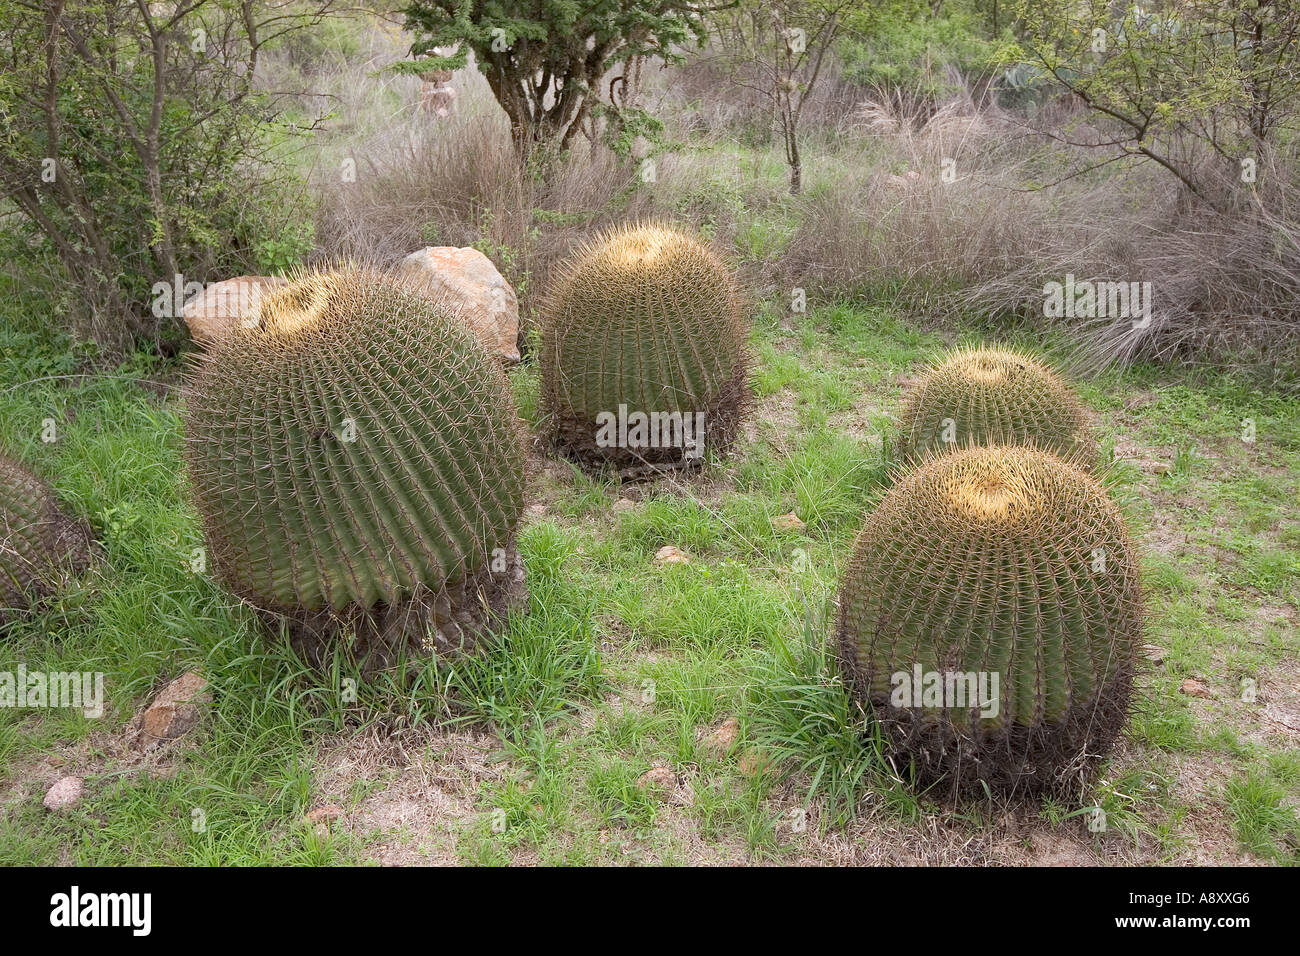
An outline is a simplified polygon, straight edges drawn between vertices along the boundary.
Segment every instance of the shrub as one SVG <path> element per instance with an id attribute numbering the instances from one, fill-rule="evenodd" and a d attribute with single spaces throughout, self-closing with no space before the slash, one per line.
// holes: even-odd
<path id="1" fill-rule="evenodd" d="M 70 323 L 74 330 L 116 351 L 129 346 L 132 338 L 164 334 L 175 315 L 153 308 L 155 286 L 251 271 L 256 244 L 283 239 L 284 226 L 298 211 L 301 184 L 284 163 L 283 139 L 272 126 L 276 112 L 273 98 L 253 85 L 264 44 L 319 21 L 330 0 L 310 0 L 292 9 L 204 0 L 168 7 L 116 0 L 54 5 L 42 16 L 9 3 L 0 10 L 0 51 L 8 67 L 0 75 L 0 187 L 5 213 L 17 212 L 28 239 L 56 256 L 77 301 Z"/>

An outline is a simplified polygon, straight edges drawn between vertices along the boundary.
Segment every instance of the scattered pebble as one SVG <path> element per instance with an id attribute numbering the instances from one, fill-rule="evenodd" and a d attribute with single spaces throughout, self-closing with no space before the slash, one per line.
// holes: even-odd
<path id="1" fill-rule="evenodd" d="M 739 760 L 737 765 L 740 772 L 747 776 L 758 776 L 767 772 L 771 764 L 767 756 L 757 749 L 751 748 L 744 753 Z"/>
<path id="2" fill-rule="evenodd" d="M 139 728 L 135 740 L 136 749 L 146 751 L 158 746 L 164 742 L 174 740 L 187 733 L 200 722 L 202 714 L 200 706 L 211 701 L 207 680 L 194 671 L 184 674 L 169 683 L 156 697 L 153 702 L 137 719 Z"/>
<path id="3" fill-rule="evenodd" d="M 660 789 L 670 792 L 676 788 L 677 784 L 676 774 L 669 767 L 657 766 L 652 768 L 638 778 L 637 785 L 640 789 Z"/>
<path id="4" fill-rule="evenodd" d="M 675 546 L 667 545 L 658 550 L 655 555 L 655 561 L 659 564 L 685 564 L 690 563 L 690 559 L 688 555 Z"/>
<path id="5" fill-rule="evenodd" d="M 61 811 L 73 809 L 80 803 L 84 795 L 84 781 L 81 777 L 73 776 L 65 776 L 56 781 L 47 792 L 43 801 L 45 807 L 51 811 Z"/>
<path id="6" fill-rule="evenodd" d="M 343 815 L 343 810 L 338 804 L 328 804 L 316 808 L 310 811 L 306 816 L 307 822 L 311 824 L 321 824 L 331 822 Z"/>
<path id="7" fill-rule="evenodd" d="M 717 757 L 723 757 L 736 742 L 739 736 L 739 723 L 737 718 L 731 717 L 723 721 L 704 738 L 701 744 L 702 749 L 707 753 Z"/>
<path id="8" fill-rule="evenodd" d="M 773 518 L 772 523 L 775 529 L 779 531 L 796 531 L 804 529 L 806 526 L 804 521 L 800 519 L 796 512 L 792 511 L 790 512 Z"/>

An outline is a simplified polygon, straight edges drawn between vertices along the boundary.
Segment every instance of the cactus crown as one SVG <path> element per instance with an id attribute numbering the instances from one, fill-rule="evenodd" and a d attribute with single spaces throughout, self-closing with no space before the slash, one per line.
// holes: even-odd
<path id="1" fill-rule="evenodd" d="M 62 574 L 84 568 L 89 559 L 90 545 L 89 532 L 82 523 L 64 514 L 48 486 L 34 474 L 16 461 L 0 454 L 0 624 L 6 620 L 10 612 L 23 609 L 56 587 Z"/>
<path id="2" fill-rule="evenodd" d="M 900 411 L 897 448 L 900 459 L 913 463 L 945 448 L 987 444 L 1025 444 L 1049 450 L 1086 468 L 1096 463 L 1097 449 L 1082 406 L 1067 383 L 1028 353 L 1008 348 L 964 347 L 953 350 L 921 376 L 914 388 L 905 397 Z"/>
<path id="3" fill-rule="evenodd" d="M 542 364 L 542 402 L 558 445 L 580 457 L 629 464 L 657 457 L 648 450 L 597 448 L 593 439 L 597 417 L 621 408 L 640 413 L 704 413 L 709 444 L 717 450 L 733 439 L 746 391 L 745 323 L 741 296 L 730 269 L 700 242 L 667 225 L 652 223 L 612 228 L 586 244 L 561 269 L 543 308 Z"/>
<path id="4" fill-rule="evenodd" d="M 950 774 L 1015 786 L 1051 786 L 1064 767 L 1106 751 L 1125 718 L 1135 649 L 1141 638 L 1142 616 L 1138 569 L 1121 517 L 1096 480 L 1048 452 L 1023 446 L 992 446 L 936 454 L 903 479 L 885 496 L 864 526 L 842 584 L 839 639 L 850 682 L 927 780 Z M 900 707 L 894 696 L 898 677 L 919 666 L 923 673 L 997 674 L 998 698 L 991 714 L 969 702 L 941 701 L 939 706 Z"/>
<path id="5" fill-rule="evenodd" d="M 503 372 L 468 330 L 443 308 L 369 269 L 347 268 L 302 271 L 287 285 L 262 298 L 250 321 L 202 356 L 187 388 L 186 456 L 195 498 L 216 569 L 232 590 L 267 610 L 289 611 L 396 603 L 420 587 L 434 588 L 481 567 L 509 540 L 522 509 L 522 455 L 515 414 Z"/>

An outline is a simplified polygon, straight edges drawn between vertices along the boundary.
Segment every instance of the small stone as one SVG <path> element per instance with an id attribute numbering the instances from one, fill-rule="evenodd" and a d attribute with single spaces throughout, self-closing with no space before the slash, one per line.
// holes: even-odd
<path id="1" fill-rule="evenodd" d="M 166 686 L 139 718 L 139 728 L 135 741 L 138 749 L 147 751 L 165 742 L 177 739 L 197 725 L 201 717 L 200 705 L 210 703 L 211 697 L 206 679 L 196 672 L 192 671 L 178 677 Z"/>
<path id="2" fill-rule="evenodd" d="M 736 742 L 739 736 L 739 720 L 733 717 L 723 721 L 718 725 L 702 740 L 701 747 L 706 753 L 718 757 L 724 756 Z"/>
<path id="3" fill-rule="evenodd" d="M 805 528 L 805 522 L 800 519 L 796 512 L 792 512 L 772 518 L 772 523 L 775 529 L 779 531 L 797 531 Z"/>
<path id="4" fill-rule="evenodd" d="M 80 803 L 84 795 L 84 781 L 81 777 L 73 776 L 66 776 L 61 778 L 52 785 L 44 797 L 43 804 L 48 810 L 56 812 L 73 809 Z"/>
<path id="5" fill-rule="evenodd" d="M 331 822 L 342 816 L 344 811 L 338 804 L 328 804 L 316 808 L 310 811 L 306 816 L 307 822 L 311 824 L 319 824 Z"/>
<path id="6" fill-rule="evenodd" d="M 1157 645 L 1149 644 L 1143 646 L 1143 654 L 1155 665 L 1162 665 L 1165 659 L 1165 650 Z"/>
<path id="7" fill-rule="evenodd" d="M 757 749 L 751 748 L 742 755 L 737 765 L 740 772 L 747 776 L 758 776 L 767 772 L 771 765 L 767 756 Z"/>
<path id="8" fill-rule="evenodd" d="M 1188 678 L 1182 682 L 1180 689 L 1181 693 L 1190 696 L 1202 698 L 1210 698 L 1214 695 L 1207 685 L 1199 679 L 1195 678 Z"/>
<path id="9" fill-rule="evenodd" d="M 658 766 L 652 768 L 638 778 L 637 785 L 639 789 L 662 789 L 670 792 L 676 788 L 677 784 L 676 774 L 668 767 Z"/>
<path id="10" fill-rule="evenodd" d="M 690 563 L 690 557 L 675 546 L 667 545 L 658 550 L 655 555 L 655 562 L 662 565 L 671 564 L 685 564 Z"/>

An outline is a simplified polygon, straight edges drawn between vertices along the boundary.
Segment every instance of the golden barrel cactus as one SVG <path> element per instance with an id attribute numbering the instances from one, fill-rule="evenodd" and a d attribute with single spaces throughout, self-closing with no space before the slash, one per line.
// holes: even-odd
<path id="1" fill-rule="evenodd" d="M 56 589 L 68 575 L 78 573 L 88 565 L 92 546 L 89 530 L 84 523 L 64 513 L 48 485 L 17 461 L 0 454 L 0 626 Z"/>
<path id="2" fill-rule="evenodd" d="M 920 782 L 969 789 L 981 783 L 1007 791 L 1060 790 L 1085 778 L 1112 743 L 1126 719 L 1143 614 L 1137 562 L 1120 513 L 1093 477 L 1047 452 L 1018 446 L 974 447 L 933 456 L 893 486 L 866 521 L 841 584 L 838 638 L 847 680 L 862 703 L 874 711 L 903 764 L 911 764 Z"/>
<path id="3" fill-rule="evenodd" d="M 1089 469 L 1095 465 L 1098 451 L 1083 408 L 1071 387 L 1057 374 L 1026 352 L 1005 348 L 963 347 L 952 350 L 924 373 L 904 397 L 900 411 L 895 449 L 899 460 L 913 464 L 936 452 L 975 445 L 1022 444 L 1045 449 Z"/>
<path id="4" fill-rule="evenodd" d="M 644 224 L 614 228 L 594 238 L 563 266 L 543 306 L 541 356 L 542 408 L 553 445 L 586 464 L 628 469 L 692 464 L 707 451 L 721 451 L 734 439 L 748 396 L 746 338 L 748 333 L 740 292 L 731 269 L 699 241 L 665 224 Z"/>
<path id="5" fill-rule="evenodd" d="M 364 269 L 308 270 L 262 298 L 246 326 L 234 330 L 203 355 L 186 389 L 186 458 L 194 496 L 217 573 L 232 590 L 260 608 L 290 617 L 312 630 L 342 633 L 331 621 L 370 631 L 431 625 L 437 646 L 463 643 L 455 621 L 485 605 L 482 592 L 491 582 L 522 573 L 511 543 L 523 506 L 523 455 L 515 409 L 501 367 L 452 314 L 387 276 Z"/>

